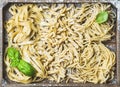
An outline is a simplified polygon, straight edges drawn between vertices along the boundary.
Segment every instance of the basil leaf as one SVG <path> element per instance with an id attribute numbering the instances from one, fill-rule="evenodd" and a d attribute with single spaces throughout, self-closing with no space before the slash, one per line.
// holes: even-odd
<path id="1" fill-rule="evenodd" d="M 13 59 L 15 60 L 11 60 L 11 64 L 9 64 L 13 67 L 19 66 L 18 65 L 20 60 L 18 59 Z"/>
<path id="2" fill-rule="evenodd" d="M 13 60 L 16 59 L 20 59 L 20 54 L 18 50 L 12 47 L 9 47 L 7 51 L 7 54 L 9 58 Z"/>
<path id="3" fill-rule="evenodd" d="M 16 51 L 14 57 L 18 59 L 20 59 L 20 52 L 18 51 Z"/>
<path id="4" fill-rule="evenodd" d="M 20 61 L 17 67 L 19 71 L 26 75 L 27 76 L 34 76 L 36 71 L 35 72 L 35 68 L 32 66 L 30 66 L 32 65 L 23 60 L 20 60 Z"/>
<path id="5" fill-rule="evenodd" d="M 106 22 L 108 19 L 108 12 L 107 11 L 103 11 L 99 13 L 96 18 L 96 22 L 100 24 Z"/>
<path id="6" fill-rule="evenodd" d="M 18 50 L 12 47 L 9 47 L 7 51 L 7 54 L 10 59 L 11 63 L 10 65 L 13 67 L 14 67 L 18 66 L 20 59 L 20 54 Z"/>
<path id="7" fill-rule="evenodd" d="M 20 52 L 16 49 L 13 47 L 9 47 L 7 51 L 7 54 L 10 59 L 11 63 L 10 65 L 13 67 L 17 67 L 19 71 L 28 76 L 34 76 L 36 71 L 35 70 L 33 66 L 30 65 L 32 64 L 30 64 L 25 61 L 21 59 L 20 58 Z"/>

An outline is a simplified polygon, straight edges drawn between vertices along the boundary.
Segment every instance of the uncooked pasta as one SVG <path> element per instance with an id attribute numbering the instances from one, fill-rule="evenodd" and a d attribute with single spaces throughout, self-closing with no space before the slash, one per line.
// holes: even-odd
<path id="1" fill-rule="evenodd" d="M 27 76 L 21 72 L 19 70 L 17 67 L 11 67 L 10 63 L 10 59 L 7 55 L 7 51 L 6 51 L 5 56 L 4 61 L 6 65 L 6 69 L 7 75 L 10 80 L 22 83 L 40 82 L 40 81 L 48 79 L 48 80 L 57 82 L 58 83 L 65 81 L 67 84 L 70 80 L 75 83 L 83 83 L 90 82 L 95 84 L 100 83 L 100 84 L 104 83 L 108 80 L 114 78 L 114 73 L 113 68 L 115 64 L 115 57 L 116 59 L 115 53 L 106 47 L 103 43 L 104 42 L 111 39 L 114 35 L 113 28 L 114 24 L 115 12 L 111 11 L 111 7 L 109 4 L 93 3 L 84 3 L 80 4 L 18 4 L 14 4 L 8 9 L 12 16 L 5 24 L 5 28 L 7 32 L 8 38 L 8 46 L 6 50 L 11 46 L 19 50 L 22 59 L 30 64 L 35 68 L 36 72 L 35 76 Z M 100 24 L 96 22 L 96 18 L 98 14 L 103 11 L 107 11 L 109 15 L 109 19 L 105 22 Z"/>

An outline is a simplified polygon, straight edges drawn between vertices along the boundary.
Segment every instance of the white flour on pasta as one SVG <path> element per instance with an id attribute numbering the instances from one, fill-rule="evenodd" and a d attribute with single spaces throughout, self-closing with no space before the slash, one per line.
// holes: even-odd
<path id="1" fill-rule="evenodd" d="M 110 5 L 98 3 L 90 4 L 84 3 L 79 7 L 78 7 L 71 3 L 68 7 L 66 4 L 42 4 L 39 6 L 35 4 L 12 5 L 9 10 L 9 11 L 12 15 L 12 17 L 6 22 L 5 26 L 8 36 L 8 47 L 12 46 L 16 48 L 20 51 L 23 60 L 24 60 L 28 62 L 35 68 L 37 72 L 35 76 L 33 78 L 26 76 L 20 72 L 17 68 L 10 67 L 10 61 L 8 57 L 6 56 L 4 60 L 7 67 L 6 69 L 8 77 L 12 80 L 18 82 L 24 83 L 37 82 L 41 81 L 45 79 L 55 81 L 58 83 L 64 81 L 69 82 L 67 81 L 72 80 L 74 82 L 81 82 L 86 83 L 84 82 L 100 83 L 104 83 L 109 79 L 114 77 L 114 73 L 112 70 L 113 65 L 114 67 L 115 61 L 115 53 L 109 50 L 102 42 L 102 41 L 106 41 L 111 39 L 111 38 L 114 34 L 112 30 L 114 24 L 113 20 L 113 16 L 111 16 L 107 22 L 100 24 L 96 23 L 95 20 L 98 13 L 105 10 L 110 14 L 114 13 L 110 10 Z"/>

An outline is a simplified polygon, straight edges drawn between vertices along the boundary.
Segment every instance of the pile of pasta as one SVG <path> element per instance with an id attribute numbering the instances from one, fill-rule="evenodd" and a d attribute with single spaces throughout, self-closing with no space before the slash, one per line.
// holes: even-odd
<path id="1" fill-rule="evenodd" d="M 7 67 L 6 68 L 7 74 L 10 80 L 23 83 L 39 82 L 46 79 L 59 83 L 65 81 L 66 83 L 70 81 L 78 83 L 80 82 L 84 83 L 88 82 L 95 83 L 105 83 L 106 81 L 114 78 L 114 72 L 113 68 L 115 64 L 115 53 L 106 47 L 103 43 L 103 41 L 111 40 L 111 37 L 114 36 L 113 28 L 114 24 L 114 17 L 115 17 L 114 13 L 111 9 L 110 5 L 106 4 L 96 3 L 84 3 L 80 4 L 38 4 L 40 5 L 34 4 L 18 4 L 13 5 L 8 9 L 12 16 L 6 23 L 5 26 L 8 36 L 8 47 L 15 47 L 20 51 L 22 59 L 29 63 L 35 68 L 37 72 L 35 76 L 33 77 L 26 76 L 22 73 L 15 67 L 10 67 L 10 59 L 5 56 L 4 60 Z M 107 11 L 109 14 L 109 18 L 107 22 L 100 24 L 96 23 L 95 19 L 96 19 L 97 14 L 102 11 Z"/>

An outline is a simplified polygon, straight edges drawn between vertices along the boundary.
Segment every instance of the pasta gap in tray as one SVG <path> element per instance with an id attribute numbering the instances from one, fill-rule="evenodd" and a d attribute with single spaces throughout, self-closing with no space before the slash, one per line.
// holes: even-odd
<path id="1" fill-rule="evenodd" d="M 115 21 L 114 24 L 113 30 L 115 33 L 115 34 L 112 38 L 111 40 L 105 41 L 103 42 L 105 45 L 107 47 L 111 50 L 115 52 L 116 55 L 116 46 L 117 48 L 116 43 L 117 42 L 116 39 L 117 34 L 116 36 L 117 28 L 116 30 L 117 22 L 118 21 Z M 2 9 L 4 9 L 3 12 L 4 17 L 3 18 L 3 22 L 4 24 L 6 20 L 7 21 L 11 16 L 11 15 L 8 10 L 10 6 L 15 5 L 11 3 L 10 3 L 6 5 L 7 6 Z M 8 79 L 7 74 L 5 68 L 6 70 L 6 66 L 4 63 L 3 67 L 4 71 L 3 75 L 5 80 L 4 81 L 8 83 L 17 83 L 15 82 L 14 82 Z M 5 43 L 3 44 L 4 48 L 3 50 L 5 54 L 5 50 L 8 44 L 7 42 L 8 42 L 6 30 L 5 32 L 5 28 L 3 34 L 4 32 L 3 42 Z M 116 77 L 117 79 L 116 75 L 117 77 L 116 72 L 116 63 L 114 67 L 114 73 L 115 71 L 114 75 L 115 73 L 114 78 L 115 79 L 105 82 L 108 84 L 116 84 Z M 46 80 L 41 81 L 40 84 L 44 84 L 48 83 L 53 84 L 51 83 L 55 83 L 57 82 L 52 82 L 48 80 L 44 79 Z M 72 4 L 73 4 L 78 7 L 81 6 L 81 3 L 74 3 L 68 4 L 64 3 L 68 6 Z M 117 15 L 117 10 L 111 3 L 111 8 Z M 76 84 L 76 83 L 71 83 L 73 82 L 71 81 L 68 83 L 66 84 Z M 37 4 L 38 6 L 43 5 L 45 4 Z M 22 4 L 16 3 L 16 5 L 20 5 Z M 105 4 L 109 4 L 110 6 L 110 3 L 103 3 Z M 49 4 L 51 5 L 51 3 L 46 3 Z M 64 80 L 62 83 L 64 83 L 65 84 Z M 81 83 L 77 83 L 77 84 L 79 84 Z M 114 19 L 115 20 L 116 20 L 116 18 Z M 57 83 L 60 84 L 61 84 L 61 83 Z M 60 4 L 62 4 L 61 2 Z"/>

